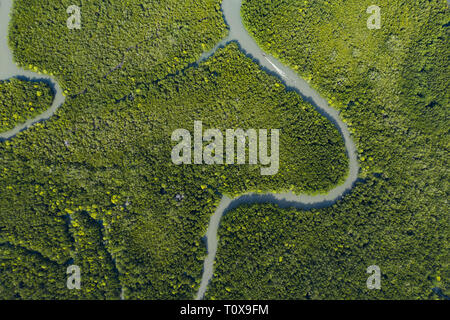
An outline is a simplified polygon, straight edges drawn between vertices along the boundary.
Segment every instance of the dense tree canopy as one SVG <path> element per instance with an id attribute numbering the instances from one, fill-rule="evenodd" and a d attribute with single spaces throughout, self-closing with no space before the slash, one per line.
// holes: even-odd
<path id="1" fill-rule="evenodd" d="M 24 81 L 14 78 L 4 81 L 0 81 L 0 132 L 4 132 L 12 129 L 18 124 L 23 123 L 27 120 L 41 113 L 50 107 L 53 97 L 51 89 L 49 86 L 42 82 L 34 82 Z"/>
<path id="2" fill-rule="evenodd" d="M 0 144 L 0 299 L 117 299 L 122 296 L 133 299 L 193 299 L 200 282 L 206 250 L 203 239 L 209 219 L 223 194 L 233 196 L 247 192 L 292 191 L 299 193 L 325 193 L 345 179 L 349 162 L 338 130 L 295 93 L 287 90 L 280 81 L 264 72 L 232 42 L 200 65 L 190 65 L 204 52 L 213 47 L 226 33 L 219 0 L 185 1 L 101 2 L 81 1 L 82 29 L 69 31 L 66 26 L 68 1 L 15 1 L 9 40 L 17 63 L 27 69 L 54 75 L 62 86 L 68 99 L 53 117 Z M 250 299 L 334 299 L 437 298 L 431 289 L 438 286 L 449 296 L 448 133 L 448 37 L 449 13 L 444 1 L 381 1 L 382 29 L 370 30 L 366 27 L 368 1 L 347 1 L 245 0 L 243 10 L 246 26 L 264 49 L 283 60 L 319 90 L 342 115 L 355 137 L 362 169 L 357 186 L 346 197 L 329 208 L 304 211 L 266 205 L 242 206 L 228 213 L 221 224 L 215 274 L 205 298 Z M 260 165 L 231 165 L 175 166 L 171 160 L 171 133 L 176 129 L 193 130 L 194 121 L 202 121 L 205 129 L 281 129 L 280 170 L 276 176 L 260 176 Z M 1 93 L 18 95 L 24 99 L 2 99 L 6 128 L 34 115 L 22 108 L 29 99 L 40 108 L 50 104 L 51 92 L 44 84 L 13 80 L 0 83 Z M 66 287 L 66 268 L 73 263 L 81 267 L 82 290 L 69 291 Z M 383 275 L 381 291 L 366 289 L 366 267 L 379 264 Z"/>
<path id="3" fill-rule="evenodd" d="M 281 210 L 272 206 L 256 206 L 238 209 L 226 216 L 219 234 L 220 238 L 215 275 L 208 298 L 273 299 L 414 299 L 441 298 L 431 290 L 440 287 L 448 297 L 450 288 L 448 180 L 449 128 L 448 110 L 449 102 L 448 78 L 449 70 L 449 13 L 446 1 L 378 1 L 382 15 L 381 30 L 369 30 L 366 25 L 367 18 L 366 9 L 373 1 L 308 1 L 280 0 L 270 1 L 246 0 L 243 9 L 246 24 L 261 46 L 290 65 L 315 86 L 338 109 L 353 131 L 358 147 L 362 169 L 361 180 L 351 194 L 329 208 L 307 212 Z M 381 291 L 366 289 L 366 268 L 378 264 L 383 274 Z"/>
<path id="4" fill-rule="evenodd" d="M 251 191 L 259 192 L 292 190 L 298 193 L 326 192 L 344 179 L 348 165 L 343 142 L 336 128 L 293 92 L 287 92 L 280 82 L 258 68 L 253 61 L 242 54 L 236 44 L 231 44 L 203 63 L 154 82 L 138 77 L 130 69 L 129 74 L 115 73 L 97 83 L 84 94 L 67 98 L 65 103 L 51 119 L 35 126 L 0 145 L 0 162 L 4 171 L 0 173 L 2 196 L 0 201 L 3 242 L 38 252 L 46 258 L 66 266 L 69 259 L 89 272 L 79 296 L 84 298 L 117 297 L 118 278 L 127 298 L 192 298 L 199 284 L 206 247 L 202 241 L 209 219 L 223 193 L 235 195 Z M 171 140 L 171 133 L 180 127 L 192 131 L 195 120 L 202 120 L 205 128 L 239 128 L 280 128 L 280 170 L 276 176 L 262 176 L 258 165 L 175 166 L 171 160 L 171 149 L 176 143 Z M 113 97 L 117 83 L 125 83 L 124 79 L 131 76 L 137 81 L 128 83 L 123 100 Z"/>

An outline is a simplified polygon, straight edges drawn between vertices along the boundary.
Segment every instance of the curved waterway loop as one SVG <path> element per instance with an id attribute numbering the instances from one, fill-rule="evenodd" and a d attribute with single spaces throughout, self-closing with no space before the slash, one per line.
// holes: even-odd
<path id="1" fill-rule="evenodd" d="M 22 131 L 39 122 L 49 119 L 64 102 L 65 98 L 62 90 L 58 83 L 52 77 L 21 69 L 14 63 L 12 53 L 8 45 L 8 27 L 10 19 L 11 19 L 13 0 L 1 0 L 0 3 L 0 80 L 6 80 L 14 77 L 22 80 L 35 81 L 39 81 L 47 83 L 52 89 L 55 96 L 54 97 L 51 107 L 36 117 L 28 120 L 24 123 L 18 125 L 11 130 L 0 133 L 0 141 L 7 140 L 12 138 Z"/>
<path id="2" fill-rule="evenodd" d="M 251 193 L 240 196 L 234 199 L 224 196 L 221 201 L 210 221 L 206 236 L 208 253 L 204 262 L 203 273 L 200 287 L 197 293 L 196 299 L 202 299 L 213 274 L 215 258 L 218 244 L 217 233 L 222 216 L 227 212 L 243 204 L 271 203 L 283 208 L 294 208 L 303 209 L 322 208 L 330 206 L 338 201 L 344 195 L 352 189 L 358 177 L 359 167 L 355 145 L 346 124 L 342 122 L 339 116 L 339 112 L 329 106 L 327 101 L 323 98 L 292 70 L 270 55 L 265 53 L 248 33 L 243 24 L 240 12 L 241 10 L 242 0 L 222 0 L 222 11 L 229 28 L 229 36 L 222 41 L 211 51 L 203 54 L 197 63 L 198 64 L 214 54 L 217 49 L 232 41 L 237 42 L 244 53 L 249 56 L 265 70 L 270 73 L 279 77 L 289 90 L 294 90 L 306 101 L 312 104 L 316 110 L 334 124 L 339 131 L 344 141 L 349 161 L 349 171 L 345 182 L 325 194 L 319 195 L 296 195 L 291 192 L 287 193 L 281 193 L 259 194 Z M 20 69 L 13 61 L 13 57 L 7 43 L 8 28 L 13 0 L 1 0 L 0 5 L 0 79 L 5 80 L 13 77 L 31 81 L 43 81 L 49 84 L 53 89 L 55 96 L 51 107 L 37 117 L 17 126 L 11 130 L 0 134 L 0 140 L 10 139 L 33 124 L 50 118 L 63 103 L 65 99 L 57 82 L 51 77 Z"/>
<path id="3" fill-rule="evenodd" d="M 223 0 L 222 5 L 223 14 L 229 28 L 229 36 L 217 46 L 222 46 L 231 41 L 237 41 L 242 51 L 270 73 L 278 76 L 289 90 L 294 90 L 306 101 L 312 104 L 318 112 L 334 124 L 339 131 L 344 141 L 349 161 L 349 171 L 345 182 L 325 194 L 319 195 L 296 195 L 292 193 L 262 194 L 249 193 L 233 199 L 223 196 L 221 201 L 210 221 L 206 236 L 207 240 L 207 256 L 204 262 L 202 280 L 196 297 L 197 301 L 203 298 L 214 272 L 214 264 L 218 243 L 217 233 L 222 216 L 227 212 L 243 204 L 271 203 L 283 208 L 292 207 L 302 209 L 322 208 L 330 206 L 335 203 L 351 190 L 357 180 L 359 171 L 356 148 L 346 124 L 340 119 L 339 112 L 328 105 L 327 101 L 323 98 L 292 70 L 273 57 L 262 50 L 244 27 L 241 16 L 241 10 L 242 0 Z M 201 57 L 205 59 L 214 52 L 210 52 Z"/>

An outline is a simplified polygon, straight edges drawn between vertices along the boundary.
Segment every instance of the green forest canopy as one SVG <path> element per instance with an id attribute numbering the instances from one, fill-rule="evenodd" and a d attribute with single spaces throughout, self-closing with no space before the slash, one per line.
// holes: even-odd
<path id="1" fill-rule="evenodd" d="M 42 82 L 30 82 L 13 78 L 6 81 L 0 81 L 0 132 L 4 132 L 13 129 L 17 124 L 24 123 L 29 119 L 40 114 L 50 107 L 53 97 L 52 89 L 46 84 Z"/>
<path id="2" fill-rule="evenodd" d="M 50 261 L 65 266 L 71 259 L 85 271 L 86 283 L 76 298 L 118 297 L 118 280 L 127 298 L 193 298 L 198 287 L 205 255 L 204 236 L 209 218 L 223 193 L 234 195 L 250 191 L 292 190 L 298 193 L 326 192 L 345 178 L 348 166 L 344 145 L 338 130 L 293 92 L 287 92 L 281 83 L 261 70 L 240 52 L 236 44 L 230 44 L 198 67 L 191 67 L 175 75 L 152 82 L 142 79 L 129 83 L 125 99 L 117 100 L 109 94 L 128 77 L 138 77 L 130 70 L 129 74 L 115 73 L 97 83 L 84 94 L 67 98 L 65 103 L 51 119 L 35 126 L 0 145 L 1 163 L 4 169 L 0 176 L 2 194 L 0 205 L 2 230 L 0 234 L 4 243 L 38 253 Z M 192 129 L 196 119 L 202 119 L 205 128 L 282 128 L 280 148 L 280 173 L 275 176 L 261 176 L 258 166 L 174 166 L 170 158 L 172 145 L 171 132 L 178 128 Z M 67 297 L 55 288 L 44 297 L 61 298 Z M 27 298 L 26 291 L 19 291 L 20 297 Z M 9 298 L 18 292 L 8 292 Z M 22 281 L 18 273 L 16 283 Z"/>
<path id="3" fill-rule="evenodd" d="M 420 299 L 439 298 L 431 289 L 440 288 L 448 296 L 450 292 L 449 239 L 449 187 L 448 164 L 450 123 L 448 118 L 449 30 L 450 15 L 445 1 L 378 1 L 382 14 L 382 29 L 368 30 L 366 9 L 373 1 L 313 1 L 277 0 L 269 2 L 245 0 L 243 10 L 246 24 L 261 46 L 291 66 L 312 83 L 342 114 L 355 136 L 362 168 L 361 180 L 350 194 L 330 208 L 308 212 L 281 209 L 266 205 L 239 208 L 226 215 L 219 233 L 220 240 L 216 262 L 215 276 L 207 294 L 208 299 Z M 383 272 L 381 291 L 366 289 L 366 268 L 377 264 Z"/>
<path id="4" fill-rule="evenodd" d="M 301 99 L 255 65 L 233 43 L 198 67 L 183 68 L 216 43 L 226 32 L 219 12 L 219 1 L 187 2 L 166 1 L 123 8 L 118 0 L 109 5 L 82 3 L 88 33 L 82 35 L 65 29 L 65 3 L 16 1 L 11 37 L 15 58 L 21 65 L 56 75 L 70 97 L 54 117 L 0 144 L 0 298 L 99 298 L 118 299 L 122 286 L 126 298 L 192 299 L 199 285 L 205 249 L 202 239 L 221 192 L 231 195 L 249 191 L 325 192 L 344 179 L 348 167 L 344 146 L 336 129 Z M 448 148 L 448 120 L 444 117 L 448 99 L 446 75 L 448 71 L 448 15 L 442 3 L 421 1 L 373 35 L 365 28 L 365 3 L 351 1 L 342 6 L 321 1 L 310 3 L 284 0 L 270 2 L 246 1 L 243 12 L 249 28 L 264 48 L 284 60 L 320 90 L 342 113 L 354 132 L 363 169 L 360 182 L 352 193 L 331 208 L 306 212 L 261 205 L 239 208 L 225 216 L 221 229 L 215 276 L 206 298 L 374 298 L 432 298 L 431 287 L 441 287 L 448 294 L 448 176 L 446 172 Z M 176 128 L 193 128 L 193 120 L 202 120 L 208 127 L 221 128 L 244 127 L 283 128 L 281 173 L 270 180 L 260 176 L 256 167 L 174 167 L 170 161 L 170 132 Z M 84 283 L 80 292 L 65 289 L 65 269 L 70 262 L 82 266 Z M 378 263 L 383 271 L 382 291 L 365 290 L 366 267 Z M 392 16 L 408 5 L 390 1 Z M 159 30 L 156 42 L 148 42 L 148 30 Z M 186 23 L 176 38 L 172 35 L 180 19 Z M 145 15 L 156 10 L 153 6 L 161 6 L 158 17 Z M 126 28 L 119 28 L 110 21 L 125 21 Z M 137 27 L 137 21 L 152 24 L 148 29 Z M 294 14 L 302 9 L 307 17 L 300 19 Z M 46 19 L 50 11 L 54 19 L 56 28 Z M 33 21 L 40 21 L 39 29 L 33 26 Z M 199 28 L 209 35 L 199 35 Z"/>

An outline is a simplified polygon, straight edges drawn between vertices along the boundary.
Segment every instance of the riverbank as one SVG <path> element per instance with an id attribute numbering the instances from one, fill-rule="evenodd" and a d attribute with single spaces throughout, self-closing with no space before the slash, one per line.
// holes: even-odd
<path id="1" fill-rule="evenodd" d="M 13 56 L 8 43 L 8 37 L 9 23 L 11 19 L 11 15 L 13 6 L 13 0 L 3 0 L 0 5 L 0 80 L 6 80 L 14 77 L 23 80 L 37 82 L 43 82 L 51 87 L 54 95 L 54 98 L 51 107 L 39 115 L 31 119 L 29 119 L 24 123 L 18 125 L 14 128 L 5 132 L 0 132 L 0 141 L 4 140 L 8 140 L 35 124 L 46 120 L 53 116 L 58 108 L 64 103 L 65 99 L 63 91 L 57 82 L 53 77 L 21 69 L 16 64 L 13 60 Z"/>
<path id="2" fill-rule="evenodd" d="M 229 27 L 229 36 L 218 45 L 222 46 L 231 41 L 236 41 L 244 53 L 252 58 L 261 68 L 278 77 L 285 84 L 288 89 L 296 92 L 306 101 L 313 105 L 319 113 L 333 123 L 340 133 L 344 141 L 349 161 L 349 171 L 344 183 L 334 188 L 326 194 L 316 195 L 298 195 L 291 193 L 261 194 L 249 193 L 233 199 L 224 196 L 211 219 L 206 236 L 208 254 L 205 260 L 201 284 L 196 297 L 197 301 L 203 298 L 213 274 L 215 257 L 218 244 L 217 234 L 221 219 L 225 213 L 243 204 L 250 204 L 271 203 L 284 208 L 292 207 L 306 210 L 314 208 L 322 208 L 327 207 L 335 203 L 351 190 L 357 180 L 359 171 L 359 165 L 357 157 L 356 147 L 347 125 L 341 119 L 338 111 L 329 106 L 326 100 L 304 80 L 299 77 L 294 71 L 269 54 L 263 51 L 247 31 L 242 21 L 241 12 L 242 0 L 223 0 L 222 9 L 225 20 Z M 212 54 L 208 53 L 206 57 Z"/>

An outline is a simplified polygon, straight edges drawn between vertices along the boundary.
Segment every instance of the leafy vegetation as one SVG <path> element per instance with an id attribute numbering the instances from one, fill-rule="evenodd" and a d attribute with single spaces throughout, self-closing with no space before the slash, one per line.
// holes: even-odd
<path id="1" fill-rule="evenodd" d="M 0 295 L 1 299 L 50 299 L 57 296 L 61 299 L 71 299 L 70 292 L 66 286 L 66 278 L 65 269 L 59 264 L 42 256 L 38 253 L 16 246 L 12 246 L 5 243 L 0 243 Z"/>
<path id="2" fill-rule="evenodd" d="M 74 295 L 81 298 L 117 298 L 119 285 L 123 288 L 125 298 L 141 299 L 146 298 L 161 299 L 192 298 L 198 288 L 206 251 L 202 238 L 206 232 L 208 221 L 223 193 L 233 195 L 251 191 L 292 190 L 299 193 L 325 192 L 344 179 L 348 165 L 343 142 L 336 128 L 293 92 L 288 92 L 278 80 L 262 71 L 253 61 L 242 54 L 236 44 L 230 44 L 205 62 L 156 81 L 152 81 L 153 75 L 143 77 L 129 68 L 127 74 L 115 73 L 96 83 L 83 94 L 68 98 L 54 117 L 23 132 L 13 139 L 0 144 L 0 163 L 3 170 L 0 174 L 0 232 L 3 242 L 40 252 L 42 256 L 64 265 L 71 259 L 87 273 L 82 273 L 82 280 L 86 277 L 84 289 Z M 217 165 L 203 166 L 177 166 L 172 163 L 171 150 L 176 143 L 170 140 L 174 129 L 184 128 L 192 131 L 196 120 L 203 121 L 204 129 L 253 128 L 280 128 L 280 170 L 276 176 L 260 176 L 260 166 Z M 118 87 L 124 95 L 119 100 L 114 95 Z M 126 82 L 132 76 L 136 81 Z"/>
<path id="3" fill-rule="evenodd" d="M 50 87 L 44 83 L 40 82 L 29 82 L 13 78 L 6 81 L 0 81 L 0 132 L 4 132 L 12 129 L 18 124 L 23 123 L 46 110 L 50 107 L 53 97 L 53 95 Z"/>
<path id="4" fill-rule="evenodd" d="M 69 30 L 66 22 L 70 15 L 66 13 L 67 8 L 75 3 L 69 0 L 50 0 L 36 1 L 23 0 L 14 2 L 13 15 L 9 32 L 9 43 L 16 61 L 24 68 L 56 76 L 60 84 L 66 91 L 67 96 L 81 92 L 93 82 L 126 64 L 125 69 L 133 70 L 135 75 L 149 75 L 154 81 L 185 67 L 190 63 L 195 62 L 202 52 L 213 48 L 214 44 L 224 37 L 226 28 L 220 12 L 220 0 L 179 1 L 175 0 L 148 1 L 121 1 L 95 2 L 84 0 L 76 1 L 81 10 L 81 29 Z M 128 70 L 121 70 L 125 75 Z"/>
<path id="5" fill-rule="evenodd" d="M 449 127 L 448 111 L 449 101 L 448 79 L 449 69 L 449 11 L 445 1 L 378 1 L 382 14 L 382 29 L 368 30 L 366 9 L 373 1 L 306 1 L 284 0 L 266 1 L 246 0 L 243 9 L 246 24 L 261 46 L 291 66 L 312 83 L 342 114 L 355 136 L 362 168 L 361 178 L 354 190 L 341 201 L 329 208 L 307 212 L 281 209 L 265 205 L 239 208 L 227 214 L 221 227 L 215 275 L 207 297 L 220 299 L 439 299 L 432 289 L 438 287 L 448 296 L 450 284 L 448 181 Z M 377 264 L 382 270 L 382 289 L 370 291 L 366 287 L 366 268 Z"/>
<path id="6" fill-rule="evenodd" d="M 95 3 L 81 0 L 82 30 L 69 30 L 66 25 L 66 8 L 74 3 L 67 1 L 14 1 L 13 16 L 9 32 L 9 43 L 17 63 L 26 69 L 55 76 L 63 87 L 65 94 L 75 99 L 86 93 L 95 83 L 105 96 L 92 101 L 85 98 L 67 102 L 67 108 L 74 108 L 69 119 L 57 115 L 50 122 L 55 121 L 52 130 L 46 131 L 46 125 L 36 124 L 33 129 L 36 133 L 28 137 L 28 132 L 2 144 L 9 152 L 0 152 L 1 165 L 0 194 L 1 201 L 0 242 L 9 248 L 0 255 L 5 270 L 28 270 L 2 276 L 1 283 L 8 289 L 1 293 L 2 298 L 103 298 L 118 298 L 118 272 L 114 265 L 115 260 L 106 250 L 108 242 L 105 238 L 106 221 L 100 229 L 92 211 L 99 210 L 100 214 L 111 215 L 111 211 L 104 209 L 117 204 L 117 198 L 112 199 L 103 189 L 98 189 L 98 195 L 108 198 L 105 206 L 100 209 L 96 204 L 86 206 L 73 195 L 81 191 L 81 198 L 88 197 L 87 192 L 103 184 L 111 183 L 111 168 L 105 170 L 101 157 L 96 166 L 92 161 L 99 143 L 108 149 L 108 141 L 97 141 L 95 135 L 96 121 L 103 121 L 98 112 L 105 111 L 95 107 L 98 101 L 107 102 L 112 106 L 122 100 L 125 91 L 132 98 L 140 91 L 137 87 L 160 79 L 170 73 L 175 73 L 195 61 L 202 52 L 209 49 L 225 35 L 225 26 L 220 13 L 219 0 L 194 1 L 145 1 L 141 3 L 117 1 Z M 70 261 L 82 266 L 82 290 L 68 293 L 65 287 L 65 268 Z M 88 148 L 83 155 L 77 154 L 73 140 L 61 139 L 57 135 L 68 130 L 76 137 L 78 126 L 88 131 L 87 120 L 92 124 L 89 140 L 77 135 L 78 141 Z M 45 274 L 37 264 L 27 265 L 30 259 L 44 260 L 53 266 Z M 20 97 L 5 104 L 5 113 L 15 113 L 15 103 L 25 103 Z M 53 272 L 57 286 L 48 285 L 44 291 L 42 286 Z M 92 166 L 81 176 L 76 176 L 84 165 Z M 128 130 L 135 130 L 132 119 L 127 119 Z M 69 123 L 78 112 L 80 123 Z M 21 290 L 24 286 L 36 291 L 30 294 Z M 123 175 L 117 169 L 114 174 L 121 179 Z M 108 121 L 120 121 L 109 114 Z M 99 172 L 89 178 L 93 168 Z M 21 150 L 14 148 L 20 140 Z M 120 157 L 122 153 L 118 152 L 113 157 Z M 66 162 L 68 154 L 74 156 Z M 118 137 L 122 133 L 116 132 L 113 136 Z M 85 115 L 92 110 L 93 115 Z M 98 185 L 92 186 L 97 179 Z"/>
<path id="7" fill-rule="evenodd" d="M 96 4 L 82 0 L 82 30 L 68 30 L 66 25 L 68 1 L 15 1 L 10 41 L 16 61 L 25 68 L 57 76 L 69 98 L 53 117 L 0 144 L 0 299 L 118 299 L 121 291 L 126 299 L 191 299 L 198 289 L 206 248 L 202 240 L 210 217 L 223 193 L 232 196 L 250 191 L 293 191 L 297 193 L 326 192 L 344 179 L 348 165 L 341 137 L 332 124 L 241 53 L 235 43 L 228 46 L 197 67 L 187 67 L 226 33 L 217 0 L 187 1 L 164 0 L 125 4 L 119 1 Z M 359 182 L 350 194 L 330 208 L 307 211 L 281 209 L 272 205 L 243 206 L 228 213 L 222 222 L 215 274 L 206 298 L 299 299 L 333 299 L 438 298 L 431 289 L 437 286 L 449 296 L 448 147 L 448 37 L 449 13 L 444 1 L 418 1 L 411 3 L 381 0 L 382 30 L 368 30 L 366 26 L 368 1 L 313 1 L 277 0 L 265 2 L 246 0 L 243 10 L 245 22 L 262 47 L 293 67 L 337 107 L 355 135 L 362 169 Z M 171 131 L 182 128 L 192 131 L 194 120 L 202 120 L 205 128 L 281 128 L 280 170 L 277 176 L 262 177 L 258 166 L 174 166 L 171 161 Z M 381 291 L 366 290 L 366 267 L 379 264 L 383 274 Z M 81 266 L 82 290 L 66 290 L 66 267 L 72 263 Z M 7 102 L 8 113 L 15 107 Z"/>

